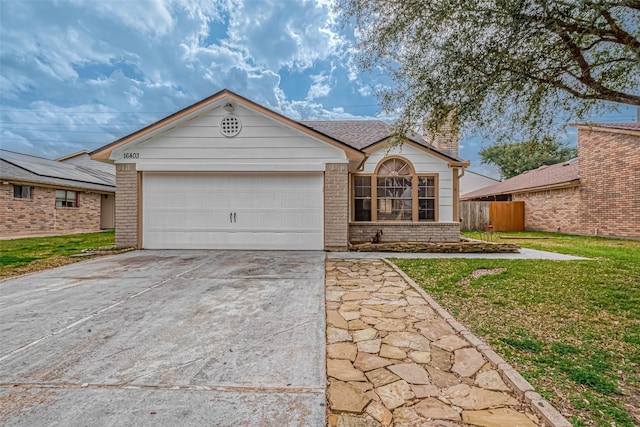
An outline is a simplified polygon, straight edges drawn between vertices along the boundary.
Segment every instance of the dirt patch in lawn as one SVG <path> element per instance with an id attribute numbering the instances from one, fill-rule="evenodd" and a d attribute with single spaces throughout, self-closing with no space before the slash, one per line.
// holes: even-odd
<path id="1" fill-rule="evenodd" d="M 495 268 L 493 269 L 480 269 L 474 270 L 470 277 L 466 277 L 457 282 L 457 284 L 462 285 L 467 285 L 471 283 L 471 281 L 487 275 L 496 275 L 505 272 L 507 268 Z"/>

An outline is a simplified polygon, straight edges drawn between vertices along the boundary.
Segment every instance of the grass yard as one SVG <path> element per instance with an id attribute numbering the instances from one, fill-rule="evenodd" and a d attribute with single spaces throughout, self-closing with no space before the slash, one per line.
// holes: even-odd
<path id="1" fill-rule="evenodd" d="M 588 257 L 593 260 L 579 261 L 453 259 L 427 260 L 393 260 L 409 275 L 458 319 L 486 341 L 509 362 L 546 398 L 567 417 L 574 426 L 640 426 L 640 241 L 633 241 L 543 233 L 499 233 L 503 235 L 549 237 L 545 239 L 504 240 L 486 233 L 469 233 L 464 236 L 513 243 L 526 247 Z M 472 274 L 479 269 L 505 269 L 497 274 L 473 278 Z"/>
<path id="2" fill-rule="evenodd" d="M 59 236 L 24 238 L 9 240 L 0 240 L 0 277 L 7 277 L 44 270 L 68 264 L 86 259 L 81 257 L 70 257 L 70 255 L 81 253 L 82 250 L 115 245 L 115 233 L 111 231 L 94 233 L 78 234 Z"/>

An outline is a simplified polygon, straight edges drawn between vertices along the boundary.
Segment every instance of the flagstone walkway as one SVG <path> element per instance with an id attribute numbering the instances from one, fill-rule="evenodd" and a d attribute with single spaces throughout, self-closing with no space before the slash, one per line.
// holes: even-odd
<path id="1" fill-rule="evenodd" d="M 452 318 L 421 290 L 409 283 L 410 279 L 383 260 L 326 260 L 328 423 L 329 427 L 341 427 L 494 426 L 567 426 L 571 425 L 547 402 L 541 398 L 525 380 L 485 344 Z"/>

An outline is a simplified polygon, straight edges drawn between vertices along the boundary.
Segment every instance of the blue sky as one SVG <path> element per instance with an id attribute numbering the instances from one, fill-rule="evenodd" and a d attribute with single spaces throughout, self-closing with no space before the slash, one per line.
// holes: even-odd
<path id="1" fill-rule="evenodd" d="M 0 0 L 0 141 L 2 148 L 50 158 L 54 158 L 82 150 L 93 150 L 225 88 L 293 118 L 302 120 L 376 118 L 392 122 L 393 116 L 382 114 L 375 93 L 392 82 L 380 72 L 361 73 L 355 65 L 352 28 L 339 22 L 330 0 L 289 1 L 281 0 L 176 0 L 116 1 L 100 0 L 40 1 Z M 461 143 L 461 156 L 472 161 L 472 170 L 495 176 L 494 170 L 479 163 L 477 151 L 489 142 L 468 134 Z M 619 112 L 594 119 L 598 121 L 634 121 L 636 111 L 625 107 Z M 575 145 L 575 132 L 568 131 L 566 140 Z"/>

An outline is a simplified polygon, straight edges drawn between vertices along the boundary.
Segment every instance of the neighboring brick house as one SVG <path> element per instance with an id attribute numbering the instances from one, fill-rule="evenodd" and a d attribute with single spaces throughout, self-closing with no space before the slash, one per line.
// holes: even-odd
<path id="1" fill-rule="evenodd" d="M 117 172 L 116 243 L 152 249 L 260 249 L 347 250 L 349 243 L 369 241 L 378 234 L 385 241 L 458 241 L 460 225 L 458 221 L 459 177 L 468 164 L 457 157 L 457 140 L 438 141 L 433 146 L 419 136 L 408 137 L 401 146 L 390 147 L 392 129 L 384 123 L 377 120 L 295 121 L 227 90 L 223 90 L 140 130 L 91 153 L 91 159 L 115 163 Z"/>
<path id="2" fill-rule="evenodd" d="M 532 170 L 494 185 L 464 195 L 460 200 L 505 200 L 525 202 L 525 226 L 526 230 L 560 232 L 573 234 L 631 238 L 640 238 L 640 123 L 609 123 L 607 124 L 578 125 L 578 159 Z"/>
<path id="3" fill-rule="evenodd" d="M 4 150 L 0 150 L 0 237 L 14 237 L 34 235 L 49 235 L 99 231 L 103 229 L 114 228 L 115 204 L 115 176 L 113 166 L 97 164 L 88 158 L 87 152 L 80 152 L 56 161 L 34 156 Z"/>

